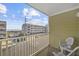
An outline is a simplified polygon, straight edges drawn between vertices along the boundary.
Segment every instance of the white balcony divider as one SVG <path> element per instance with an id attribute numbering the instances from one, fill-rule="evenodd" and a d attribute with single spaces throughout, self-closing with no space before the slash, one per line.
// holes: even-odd
<path id="1" fill-rule="evenodd" d="M 38 51 L 43 48 L 50 43 L 49 42 L 48 39 L 49 41 L 48 36 L 48 34 L 47 33 L 43 33 L 41 34 L 37 34 L 25 36 L 17 37 L 4 39 L 0 40 L 0 56 L 29 56 L 34 54 Z"/>

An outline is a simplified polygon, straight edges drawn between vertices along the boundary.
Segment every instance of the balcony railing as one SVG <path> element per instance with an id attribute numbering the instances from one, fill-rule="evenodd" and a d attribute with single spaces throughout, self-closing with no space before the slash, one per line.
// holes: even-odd
<path id="1" fill-rule="evenodd" d="M 39 51 L 43 48 L 47 46 L 49 44 L 49 40 L 48 42 L 49 38 L 47 33 L 43 33 L 41 34 L 36 34 L 32 35 L 24 36 L 17 37 L 4 39 L 0 40 L 0 55 L 3 56 L 28 56 L 33 55 Z"/>

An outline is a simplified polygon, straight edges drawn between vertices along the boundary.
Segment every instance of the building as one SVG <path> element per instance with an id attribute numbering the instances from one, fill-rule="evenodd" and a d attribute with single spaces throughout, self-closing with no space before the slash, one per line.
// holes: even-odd
<path id="1" fill-rule="evenodd" d="M 22 33 L 24 33 L 24 35 L 37 34 L 41 33 L 45 33 L 47 31 L 47 27 L 45 26 L 36 25 L 32 24 L 26 23 L 27 21 L 25 17 L 25 22 L 22 26 Z"/>
<path id="2" fill-rule="evenodd" d="M 6 37 L 6 21 L 0 21 L 0 39 L 5 39 Z"/>
<path id="3" fill-rule="evenodd" d="M 10 38 L 23 36 L 22 31 L 20 30 L 8 30 L 7 33 L 7 37 Z"/>
<path id="4" fill-rule="evenodd" d="M 28 23 L 27 18 L 25 18 L 25 23 L 22 25 L 22 33 L 24 33 L 24 35 L 29 35 L 33 34 L 46 33 L 47 31 L 47 26 L 36 25 L 27 23 L 26 23 L 27 21 Z"/>
<path id="5" fill-rule="evenodd" d="M 46 32 L 46 27 L 44 26 L 35 25 L 31 24 L 23 24 L 22 28 L 22 32 L 27 35 L 31 34 L 35 34 L 44 33 Z"/>

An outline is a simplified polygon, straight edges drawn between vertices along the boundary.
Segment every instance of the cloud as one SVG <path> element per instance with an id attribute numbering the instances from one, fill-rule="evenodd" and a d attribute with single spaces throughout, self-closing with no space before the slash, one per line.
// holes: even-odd
<path id="1" fill-rule="evenodd" d="M 0 4 L 0 13 L 6 14 L 7 10 L 6 6 L 2 4 Z"/>
<path id="2" fill-rule="evenodd" d="M 28 15 L 35 16 L 40 16 L 39 12 L 35 10 L 32 8 L 30 8 L 30 14 Z"/>
<path id="3" fill-rule="evenodd" d="M 43 18 L 44 20 L 48 20 L 48 18 L 46 17 Z"/>
<path id="4" fill-rule="evenodd" d="M 40 16 L 40 13 L 34 9 L 33 8 L 29 8 L 28 10 L 28 8 L 24 8 L 23 11 L 23 15 L 25 16 L 29 16 L 27 17 L 32 16 Z"/>
<path id="5" fill-rule="evenodd" d="M 23 15 L 26 16 L 28 14 L 26 13 L 30 13 L 29 12 L 27 8 L 24 8 L 23 11 Z"/>
<path id="6" fill-rule="evenodd" d="M 48 22 L 48 21 L 46 17 L 44 18 L 45 17 L 38 19 L 34 19 L 30 17 L 35 16 L 41 16 L 39 11 L 34 10 L 36 9 L 30 8 L 24 8 L 23 11 L 23 15 L 30 18 L 31 20 L 30 19 L 27 23 L 35 25 L 45 26 Z"/>
<path id="7" fill-rule="evenodd" d="M 35 25 L 38 25 L 45 26 L 45 25 L 44 21 L 42 21 L 39 19 L 33 19 L 27 22 L 27 23 Z"/>
<path id="8" fill-rule="evenodd" d="M 9 17 L 8 16 L 4 14 L 3 16 L 5 17 Z"/>
<path id="9" fill-rule="evenodd" d="M 15 14 L 12 14 L 12 18 L 15 19 L 16 18 Z"/>

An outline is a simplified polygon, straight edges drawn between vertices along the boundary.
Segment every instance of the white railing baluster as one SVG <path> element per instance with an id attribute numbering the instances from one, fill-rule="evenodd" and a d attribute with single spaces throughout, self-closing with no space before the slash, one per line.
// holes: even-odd
<path id="1" fill-rule="evenodd" d="M 35 53 L 35 35 L 33 35 L 33 39 L 34 51 Z"/>
<path id="2" fill-rule="evenodd" d="M 18 46 L 17 42 L 17 38 L 13 40 L 15 40 L 15 55 L 16 57 L 18 52 L 17 51 L 17 44 Z"/>
<path id="3" fill-rule="evenodd" d="M 25 57 L 25 51 L 26 53 L 25 48 L 26 48 L 25 45 L 25 37 L 22 39 L 24 40 L 23 45 L 24 49 L 24 53 L 23 53 Z"/>
<path id="4" fill-rule="evenodd" d="M 2 41 L 0 41 L 0 56 L 2 56 Z"/>
<path id="5" fill-rule="evenodd" d="M 29 56 L 30 54 L 30 37 L 29 35 L 28 41 L 29 45 L 28 43 L 29 47 Z"/>
<path id="6" fill-rule="evenodd" d="M 35 36 L 35 53 L 36 51 L 36 34 Z"/>
<path id="7" fill-rule="evenodd" d="M 12 56 L 14 51 L 13 48 L 14 47 L 13 44 L 12 39 L 9 41 L 11 41 L 10 45 L 11 43 L 11 56 Z"/>
<path id="8" fill-rule="evenodd" d="M 32 48 L 31 41 L 31 35 L 30 38 L 30 55 L 32 54 L 31 51 L 32 53 L 31 48 Z"/>
<path id="9" fill-rule="evenodd" d="M 27 45 L 26 47 L 27 43 L 27 37 L 25 37 L 25 55 L 26 57 L 27 49 Z"/>
<path id="10" fill-rule="evenodd" d="M 33 53 L 33 36 L 31 36 L 31 40 L 32 44 L 31 43 L 32 47 L 32 55 Z"/>
<path id="11" fill-rule="evenodd" d="M 29 39 L 27 39 L 28 41 L 28 57 L 30 54 L 30 36 L 26 37 Z"/>
<path id="12" fill-rule="evenodd" d="M 32 37 L 32 55 L 34 52 L 34 48 L 33 39 L 33 35 Z"/>
<path id="13" fill-rule="evenodd" d="M 11 57 L 12 53 L 12 49 L 11 51 L 12 47 L 10 41 L 12 40 L 7 39 L 8 41 L 8 52 Z"/>
<path id="14" fill-rule="evenodd" d="M 35 35 L 33 35 L 33 39 L 34 51 L 35 53 Z"/>
<path id="15" fill-rule="evenodd" d="M 20 45 L 20 56 L 22 56 L 23 52 L 22 51 L 23 47 L 22 49 L 22 38 L 21 36 Z"/>
<path id="16" fill-rule="evenodd" d="M 20 53 L 21 47 L 21 38 L 19 38 L 19 56 L 21 56 L 21 51 Z"/>
<path id="17" fill-rule="evenodd" d="M 21 52 L 21 56 L 25 55 L 24 54 L 24 45 L 23 47 L 24 43 L 24 37 L 22 37 L 21 40 L 21 50 L 20 48 Z"/>
<path id="18" fill-rule="evenodd" d="M 24 37 L 22 37 L 23 41 L 22 42 L 22 50 L 21 51 L 23 52 L 22 56 L 24 56 L 25 49 L 24 42 Z"/>
<path id="19" fill-rule="evenodd" d="M 13 39 L 15 43 L 15 56 L 17 56 L 16 50 L 18 49 L 16 49 L 17 45 L 17 40 L 15 39 Z"/>
<path id="20" fill-rule="evenodd" d="M 27 46 L 27 36 L 25 36 L 25 56 L 26 56 L 28 52 L 26 51 L 28 51 Z"/>
<path id="21" fill-rule="evenodd" d="M 9 55 L 8 50 L 8 40 L 6 40 L 6 56 L 8 56 Z"/>
<path id="22" fill-rule="evenodd" d="M 32 37 L 32 55 L 34 52 L 34 48 L 33 39 L 33 35 Z"/>
<path id="23" fill-rule="evenodd" d="M 31 55 L 31 36 L 29 36 L 29 40 L 30 38 L 29 43 L 29 47 L 30 51 L 29 49 L 29 55 Z"/>
<path id="24" fill-rule="evenodd" d="M 31 40 L 29 35 L 29 56 L 31 53 L 31 46 L 30 48 L 31 44 Z"/>
<path id="25" fill-rule="evenodd" d="M 24 39 L 24 57 L 25 55 L 25 47 L 26 49 L 25 44 L 25 36 Z"/>
<path id="26" fill-rule="evenodd" d="M 28 56 L 29 51 L 28 48 L 28 37 L 27 39 L 28 35 L 26 38 L 26 55 Z"/>
<path id="27" fill-rule="evenodd" d="M 32 35 L 31 38 L 31 55 L 32 53 L 32 46 L 33 48 L 32 41 Z"/>
<path id="28" fill-rule="evenodd" d="M 4 55 L 4 51 L 3 50 L 6 49 L 5 44 L 4 46 L 3 41 L 6 43 L 7 42 L 3 40 L 2 41 L 2 46 L 1 44 L 2 49 L 2 54 L 1 52 L 2 56 Z M 6 51 L 5 50 L 5 52 L 6 52 Z"/>
<path id="29" fill-rule="evenodd" d="M 29 47 L 28 40 L 28 36 L 26 36 L 26 54 L 28 57 L 29 53 Z"/>
<path id="30" fill-rule="evenodd" d="M 22 41 L 23 51 L 23 55 L 22 56 L 26 55 L 25 54 L 25 50 L 24 39 L 26 37 L 23 37 L 23 43 Z"/>

